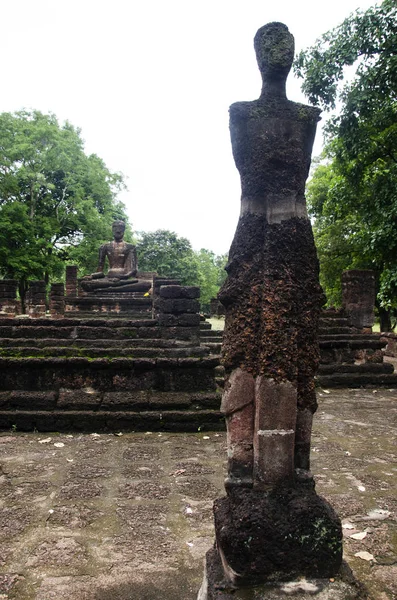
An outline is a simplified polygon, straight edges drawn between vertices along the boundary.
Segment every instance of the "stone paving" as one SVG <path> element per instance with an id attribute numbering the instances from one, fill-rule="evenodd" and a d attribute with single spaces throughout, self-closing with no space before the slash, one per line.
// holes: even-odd
<path id="1" fill-rule="evenodd" d="M 0 433 L 0 600 L 195 600 L 201 582 L 204 554 L 213 542 L 212 500 L 222 494 L 225 463 L 225 434 L 199 431 L 195 434 L 135 433 L 123 434 L 27 434 L 8 431 Z M 357 577 L 365 583 L 373 600 L 395 600 L 397 596 L 397 448 L 397 390 L 325 390 L 321 390 L 313 435 L 312 465 L 318 491 L 332 503 L 344 522 L 345 556 Z"/>

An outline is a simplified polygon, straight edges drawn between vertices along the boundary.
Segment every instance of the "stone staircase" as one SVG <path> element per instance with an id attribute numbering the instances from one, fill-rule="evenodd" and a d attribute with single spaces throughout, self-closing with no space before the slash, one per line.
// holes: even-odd
<path id="1" fill-rule="evenodd" d="M 343 311 L 328 310 L 323 312 L 320 322 L 319 341 L 321 361 L 318 373 L 316 378 L 318 386 L 327 387 L 359 387 L 367 385 L 397 387 L 397 376 L 394 372 L 394 367 L 391 363 L 383 361 L 384 355 L 383 350 L 388 342 L 378 333 L 358 333 L 356 329 L 352 327 L 347 316 Z M 219 330 L 213 330 L 209 322 L 201 323 L 201 343 L 207 346 L 212 354 L 218 355 L 221 350 L 223 332 Z"/>
<path id="2" fill-rule="evenodd" d="M 317 377 L 318 385 L 325 387 L 358 387 L 368 385 L 393 387 L 397 385 L 397 376 L 391 363 L 385 362 L 383 350 L 387 344 L 380 333 L 359 333 L 357 329 L 351 326 L 348 316 L 343 311 L 327 310 L 322 313 L 320 321 L 319 340 L 321 361 Z"/>
<path id="3" fill-rule="evenodd" d="M 181 339 L 167 333 L 167 328 L 161 327 L 156 319 L 101 319 L 97 317 L 88 319 L 80 318 L 41 319 L 9 318 L 0 319 L 0 429 L 15 427 L 20 430 L 60 431 L 75 430 L 89 431 L 142 430 L 190 431 L 223 429 L 223 420 L 219 412 L 220 396 L 216 381 L 216 369 L 219 363 L 219 358 L 210 356 L 208 348 L 191 339 Z"/>

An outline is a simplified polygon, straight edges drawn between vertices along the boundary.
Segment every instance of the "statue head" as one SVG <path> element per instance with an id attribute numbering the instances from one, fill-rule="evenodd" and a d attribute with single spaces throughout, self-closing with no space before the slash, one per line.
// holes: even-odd
<path id="1" fill-rule="evenodd" d="M 294 38 L 289 31 L 287 26 L 282 23 L 276 22 L 272 22 L 265 25 L 258 30 L 254 39 L 254 46 L 257 58 L 258 65 L 265 85 L 275 82 L 285 82 L 292 65 L 294 54 Z"/>
<path id="2" fill-rule="evenodd" d="M 118 242 L 122 241 L 124 236 L 125 230 L 125 222 L 121 220 L 115 220 L 112 225 L 112 230 L 113 236 L 115 241 Z"/>

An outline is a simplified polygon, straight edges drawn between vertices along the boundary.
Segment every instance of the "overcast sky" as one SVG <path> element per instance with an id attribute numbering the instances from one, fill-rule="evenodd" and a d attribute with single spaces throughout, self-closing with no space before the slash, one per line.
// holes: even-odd
<path id="1" fill-rule="evenodd" d="M 356 8 L 364 9 L 375 4 L 370 0 L 128 0 L 0 0 L 2 30 L 0 38 L 1 74 L 0 112 L 32 108 L 55 113 L 61 122 L 67 120 L 81 128 L 87 152 L 99 155 L 111 170 L 124 172 L 129 190 L 123 196 L 134 231 L 169 229 L 189 239 L 196 250 L 203 247 L 220 254 L 228 251 L 238 219 L 240 196 L 239 177 L 232 158 L 228 126 L 228 107 L 232 102 L 257 98 L 260 92 L 261 82 L 256 63 L 252 40 L 258 28 L 270 21 L 283 21 L 295 37 L 296 51 L 311 45 L 321 34 L 338 24 Z M 300 92 L 300 84 L 290 74 L 288 95 L 291 100 L 306 101 Z M 321 151 L 321 132 L 317 133 L 314 155 Z"/>

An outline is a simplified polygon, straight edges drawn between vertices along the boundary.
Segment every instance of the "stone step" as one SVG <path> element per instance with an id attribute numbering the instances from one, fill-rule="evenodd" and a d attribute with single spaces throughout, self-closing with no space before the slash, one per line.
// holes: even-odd
<path id="1" fill-rule="evenodd" d="M 348 318 L 346 314 L 341 310 L 333 310 L 327 309 L 329 310 L 323 310 L 321 314 L 320 318 L 331 319 Z"/>
<path id="2" fill-rule="evenodd" d="M 320 323 L 319 332 L 319 337 L 323 337 L 325 335 L 338 335 L 342 334 L 346 336 L 348 336 L 354 333 L 354 331 L 349 327 L 322 327 Z"/>
<path id="3" fill-rule="evenodd" d="M 0 328 L 3 326 L 9 327 L 11 325 L 14 327 L 52 327 L 56 326 L 56 328 L 73 326 L 97 327 L 107 327 L 111 328 L 118 327 L 154 327 L 158 325 L 157 320 L 150 318 L 143 320 L 113 318 L 110 322 L 106 315 L 102 318 L 93 318 L 67 317 L 54 320 L 51 318 L 40 318 L 32 319 L 24 317 L 17 317 L 11 320 L 7 318 L 0 318 Z"/>
<path id="4" fill-rule="evenodd" d="M 344 348 L 348 348 L 353 350 L 366 349 L 381 349 L 385 347 L 386 343 L 377 338 L 371 340 L 367 339 L 362 340 L 360 339 L 352 339 L 343 337 L 340 339 L 319 339 L 320 352 L 323 349 Z"/>
<path id="5" fill-rule="evenodd" d="M 156 338 L 134 339 L 130 338 L 124 339 L 108 339 L 99 341 L 96 339 L 65 339 L 43 338 L 38 339 L 24 338 L 4 338 L 0 340 L 0 348 L 6 349 L 20 347 L 20 348 L 33 347 L 40 349 L 45 348 L 72 347 L 76 349 L 85 348 L 96 348 L 100 345 L 109 349 L 118 348 L 132 349 L 144 347 L 149 349 L 152 348 L 194 348 L 198 345 L 193 342 L 170 339 Z M 155 330 L 152 330 L 155 334 Z"/>
<path id="6" fill-rule="evenodd" d="M 211 354 L 219 354 L 221 351 L 222 346 L 222 342 L 212 342 L 204 341 L 201 337 L 201 344 L 210 349 Z"/>
<path id="7" fill-rule="evenodd" d="M 66 314 L 72 318 L 80 318 L 97 320 L 101 319 L 112 320 L 121 319 L 119 318 L 127 319 L 142 320 L 151 318 L 152 311 L 142 311 L 138 312 L 136 311 L 114 312 L 110 312 L 104 313 L 101 311 L 85 311 L 67 311 Z"/>
<path id="8" fill-rule="evenodd" d="M 223 331 L 221 330 L 207 329 L 201 331 L 201 336 L 210 338 L 213 337 L 223 337 Z"/>
<path id="9" fill-rule="evenodd" d="M 368 374 L 374 373 L 377 374 L 392 374 L 394 371 L 394 366 L 390 363 L 368 363 L 356 364 L 340 364 L 336 363 L 327 365 L 320 365 L 318 372 L 319 375 L 330 375 L 335 373 Z"/>
<path id="10" fill-rule="evenodd" d="M 17 346 L 5 348 L 0 348 L 0 357 L 12 357 L 16 358 L 29 357 L 73 357 L 104 358 L 125 357 L 134 358 L 145 357 L 149 358 L 166 357 L 174 358 L 203 357 L 209 355 L 210 350 L 207 346 L 183 347 L 154 347 L 150 348 L 137 346 L 133 347 L 98 347 L 98 341 L 95 346 L 85 347 L 81 345 L 80 347 L 72 346 L 52 346 L 48 347 L 26 346 Z"/>
<path id="11" fill-rule="evenodd" d="M 330 318 L 322 316 L 321 316 L 319 321 L 320 325 L 320 328 L 337 327 L 349 327 L 349 319 L 345 317 L 344 318 L 338 317 Z"/>
<path id="12" fill-rule="evenodd" d="M 397 374 L 358 373 L 334 373 L 336 374 L 324 375 L 318 375 L 316 378 L 316 385 L 326 388 L 339 387 L 355 388 L 369 386 L 374 387 L 378 387 L 382 386 L 392 388 L 397 387 Z"/>
<path id="13" fill-rule="evenodd" d="M 104 411 L 82 410 L 70 411 L 58 410 L 48 411 L 32 410 L 0 411 L 0 421 L 4 430 L 14 428 L 20 431 L 56 431 L 61 432 L 78 431 L 85 432 L 156 431 L 172 432 L 223 431 L 225 427 L 224 417 L 218 410 L 210 409 L 206 410 L 185 410 L 151 411 L 142 410 L 136 411 Z"/>
<path id="14" fill-rule="evenodd" d="M 65 339 L 102 339 L 149 338 L 153 337 L 153 326 L 123 326 L 111 327 L 102 325 L 95 327 L 91 325 L 63 326 L 21 325 L 17 327 L 13 325 L 5 326 L 0 324 L 0 338 L 21 338 L 38 339 L 42 338 Z"/>
<path id="15" fill-rule="evenodd" d="M 58 391 L 62 389 L 78 390 L 87 387 L 102 391 L 150 390 L 183 392 L 216 391 L 215 375 L 214 370 L 219 364 L 219 357 L 194 357 L 172 358 L 167 357 L 145 358 L 88 358 L 84 357 L 36 358 L 0 358 L 0 369 L 2 373 L 0 380 L 0 391 L 19 390 L 44 391 Z"/>
<path id="16" fill-rule="evenodd" d="M 367 334 L 353 333 L 348 335 L 342 334 L 325 334 L 320 336 L 320 340 L 338 340 L 347 339 L 352 340 L 371 341 L 378 340 L 382 337 L 381 334 Z"/>
<path id="17" fill-rule="evenodd" d="M 31 391 L 17 390 L 0 392 L 0 407 L 2 411 L 19 410 L 38 410 L 42 411 L 65 410 L 98 410 L 111 411 L 164 410 L 187 409 L 196 411 L 211 409 L 219 410 L 221 398 L 220 392 L 165 392 L 148 390 L 130 391 L 126 390 L 114 392 L 95 390 L 91 388 L 83 388 L 78 390 L 69 390 L 63 389 L 56 391 Z"/>

